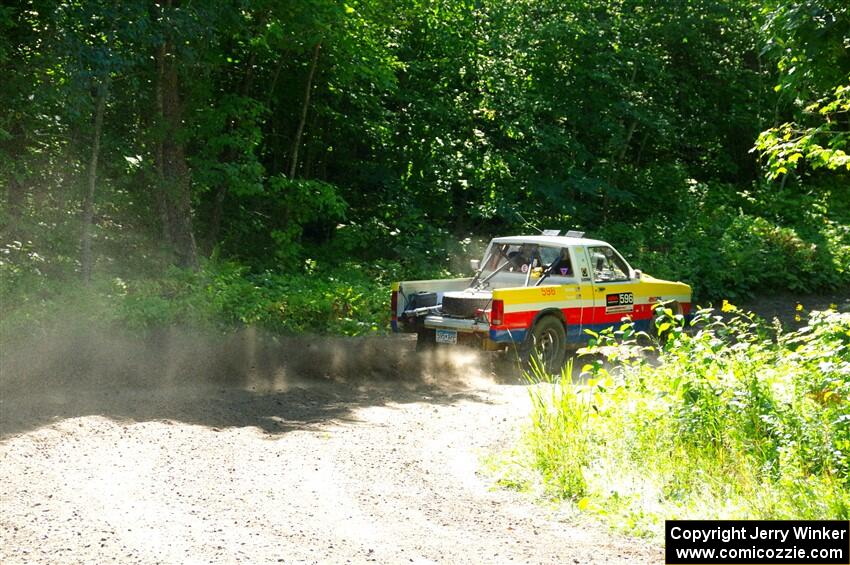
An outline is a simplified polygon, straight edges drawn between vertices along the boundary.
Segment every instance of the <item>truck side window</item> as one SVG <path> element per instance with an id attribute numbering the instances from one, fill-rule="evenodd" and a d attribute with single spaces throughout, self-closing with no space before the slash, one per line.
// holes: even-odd
<path id="1" fill-rule="evenodd" d="M 594 282 L 601 282 L 622 281 L 629 280 L 629 269 L 623 260 L 610 247 L 589 247 L 589 252 Z"/>
<path id="2" fill-rule="evenodd" d="M 574 276 L 574 272 L 571 262 L 568 248 L 548 247 L 540 247 L 540 254 L 543 268 L 548 272 L 550 276 L 557 277 L 570 277 Z"/>

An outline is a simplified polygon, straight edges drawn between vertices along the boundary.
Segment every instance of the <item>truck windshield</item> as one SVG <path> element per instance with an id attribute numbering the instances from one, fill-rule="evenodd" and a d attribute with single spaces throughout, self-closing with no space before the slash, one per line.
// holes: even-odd
<path id="1" fill-rule="evenodd" d="M 485 255 L 479 272 L 473 286 L 487 285 L 490 280 L 497 276 L 512 275 L 525 278 L 524 283 L 514 279 L 513 284 L 518 286 L 538 285 L 552 277 L 569 277 L 573 275 L 567 248 L 552 246 L 544 246 L 529 243 L 509 244 L 494 243 L 490 245 Z"/>
<path id="2" fill-rule="evenodd" d="M 488 251 L 482 269 L 483 275 L 499 272 L 526 274 L 530 268 L 542 266 L 537 244 L 493 244 Z"/>

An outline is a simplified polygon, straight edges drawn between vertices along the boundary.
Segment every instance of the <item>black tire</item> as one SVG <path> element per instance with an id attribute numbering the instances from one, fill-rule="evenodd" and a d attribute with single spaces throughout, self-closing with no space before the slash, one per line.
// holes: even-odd
<path id="1" fill-rule="evenodd" d="M 417 336 L 416 351 L 419 352 L 433 350 L 436 346 L 436 330 L 424 328 L 417 331 Z"/>
<path id="2" fill-rule="evenodd" d="M 530 370 L 535 364 L 550 375 L 559 374 L 565 363 L 567 354 L 566 333 L 564 325 L 561 320 L 554 316 L 549 315 L 541 318 L 536 322 L 521 348 L 520 359 L 524 370 Z"/>

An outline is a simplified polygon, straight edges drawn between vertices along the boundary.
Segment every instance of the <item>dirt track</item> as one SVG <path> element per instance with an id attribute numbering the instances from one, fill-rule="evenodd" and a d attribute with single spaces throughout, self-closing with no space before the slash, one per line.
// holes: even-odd
<path id="1" fill-rule="evenodd" d="M 408 379 L 367 378 L 334 382 L 322 379 L 261 381 L 188 386 L 184 381 L 165 384 L 76 386 L 54 383 L 35 393 L 27 386 L 7 384 L 0 399 L 0 563 L 186 563 L 352 562 L 407 563 L 561 563 L 660 562 L 660 549 L 589 526 L 569 525 L 547 508 L 531 503 L 522 495 L 491 487 L 488 479 L 478 474 L 481 455 L 510 441 L 526 411 L 527 395 L 522 385 L 497 383 L 483 375 L 459 383 L 451 374 L 475 374 L 476 359 L 460 357 L 437 362 Z M 391 362 L 392 370 L 412 370 L 404 349 Z M 109 375 L 110 367 L 98 367 L 100 383 Z"/>
<path id="2" fill-rule="evenodd" d="M 413 353 L 412 342 L 392 339 L 280 339 L 263 337 L 250 330 L 228 337 L 171 331 L 143 340 L 69 326 L 14 346 L 7 338 L 0 354 L 0 563 L 298 563 L 378 562 L 383 563 L 559 563 L 662 562 L 660 547 L 612 535 L 601 528 L 564 522 L 553 509 L 531 503 L 525 495 L 494 488 L 480 473 L 480 456 L 512 443 L 528 409 L 526 391 L 520 384 L 494 382 L 488 366 L 473 354 L 424 357 Z M 835 303 L 850 309 L 847 292 L 825 297 L 779 297 L 742 304 L 770 318 L 775 315 L 793 327 L 797 300 L 809 309 Z"/>

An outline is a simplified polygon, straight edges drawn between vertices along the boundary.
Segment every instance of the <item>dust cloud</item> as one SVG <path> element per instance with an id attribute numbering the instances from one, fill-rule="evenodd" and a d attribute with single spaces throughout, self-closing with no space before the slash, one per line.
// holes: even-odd
<path id="1" fill-rule="evenodd" d="M 146 387 L 204 384 L 277 388 L 291 383 L 320 379 L 351 383 L 374 381 L 390 381 L 400 384 L 434 383 L 463 385 L 471 378 L 486 378 L 492 370 L 490 355 L 463 348 L 438 348 L 435 352 L 419 353 L 415 352 L 415 337 L 411 335 L 356 337 L 301 336 L 295 337 L 272 336 L 252 327 L 222 335 L 175 328 L 165 329 L 143 337 L 121 332 L 109 332 L 68 325 L 52 330 L 49 334 L 19 343 L 5 345 L 0 353 L 0 385 L 6 391 L 24 391 L 33 393 L 56 386 L 112 385 Z"/>
<path id="2" fill-rule="evenodd" d="M 374 398 L 437 391 L 448 394 L 515 377 L 508 363 L 495 360 L 493 355 L 461 348 L 445 347 L 426 353 L 415 352 L 415 336 L 403 335 L 348 338 L 319 336 L 282 337 L 270 335 L 252 327 L 225 334 L 206 333 L 179 328 L 165 329 L 143 336 L 117 330 L 109 331 L 67 322 L 38 337 L 5 344 L 0 351 L 0 436 L 7 436 L 69 417 L 94 414 L 137 420 L 177 418 L 212 425 L 236 425 L 240 422 L 214 418 L 219 400 L 228 399 L 227 411 L 234 413 L 233 403 L 244 401 L 245 407 L 294 401 L 298 406 L 304 395 L 318 395 L 316 403 L 333 406 L 335 396 Z"/>

